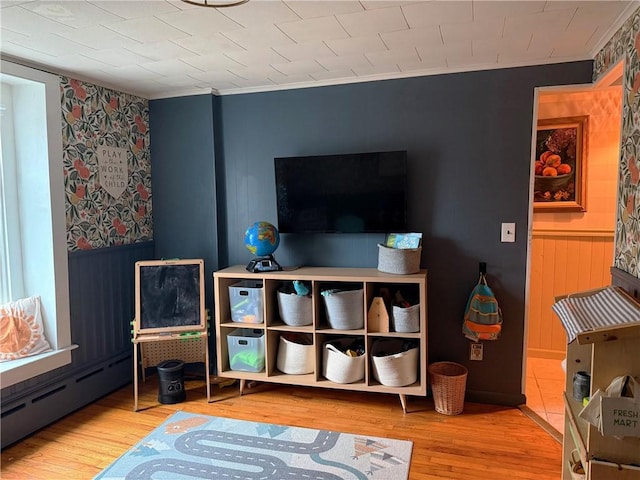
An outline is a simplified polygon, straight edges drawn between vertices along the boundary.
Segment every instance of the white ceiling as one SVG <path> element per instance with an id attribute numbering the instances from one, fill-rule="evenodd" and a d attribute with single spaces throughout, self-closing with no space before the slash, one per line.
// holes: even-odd
<path id="1" fill-rule="evenodd" d="M 0 0 L 0 52 L 4 58 L 13 59 L 57 73 L 150 98 L 157 98 L 207 92 L 228 94 L 303 87 L 592 59 L 639 4 L 631 1 L 502 1 L 300 0 L 252 0 L 236 7 L 210 8 L 191 5 L 180 0 L 34 0 Z"/>

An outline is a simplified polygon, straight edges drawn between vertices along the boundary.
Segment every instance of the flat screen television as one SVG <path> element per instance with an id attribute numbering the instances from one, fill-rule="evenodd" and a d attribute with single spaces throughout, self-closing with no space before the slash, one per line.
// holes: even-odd
<path id="1" fill-rule="evenodd" d="M 407 231 L 407 151 L 390 151 L 316 156 L 282 157 L 274 159 L 277 205 L 278 228 L 281 233 L 382 233 Z"/>

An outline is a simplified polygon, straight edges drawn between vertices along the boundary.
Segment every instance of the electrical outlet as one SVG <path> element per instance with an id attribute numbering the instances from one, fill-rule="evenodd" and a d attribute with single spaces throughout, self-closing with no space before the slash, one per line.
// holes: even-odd
<path id="1" fill-rule="evenodd" d="M 481 343 L 471 343 L 470 346 L 470 360 L 480 361 L 483 360 L 483 344 Z"/>

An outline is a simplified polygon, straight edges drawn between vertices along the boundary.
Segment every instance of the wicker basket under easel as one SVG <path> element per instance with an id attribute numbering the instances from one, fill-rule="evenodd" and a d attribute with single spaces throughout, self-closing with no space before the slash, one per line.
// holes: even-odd
<path id="1" fill-rule="evenodd" d="M 431 380 L 431 385 L 435 406 L 435 410 L 439 413 L 447 415 L 456 415 L 463 412 L 466 386 L 466 381 L 468 372 L 467 368 L 462 365 L 451 362 L 438 362 L 430 365 L 428 369 Z"/>

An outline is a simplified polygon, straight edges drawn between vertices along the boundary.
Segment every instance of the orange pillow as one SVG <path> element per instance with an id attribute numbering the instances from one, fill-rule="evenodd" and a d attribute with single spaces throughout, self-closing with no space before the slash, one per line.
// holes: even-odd
<path id="1" fill-rule="evenodd" d="M 18 300 L 0 306 L 0 362 L 13 360 L 49 351 L 51 347 L 45 337 L 41 312 L 40 297 L 36 296 Z"/>

